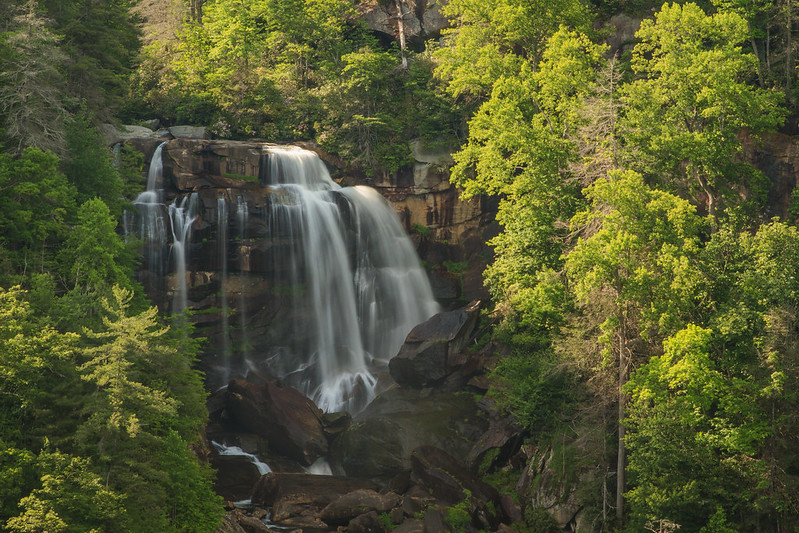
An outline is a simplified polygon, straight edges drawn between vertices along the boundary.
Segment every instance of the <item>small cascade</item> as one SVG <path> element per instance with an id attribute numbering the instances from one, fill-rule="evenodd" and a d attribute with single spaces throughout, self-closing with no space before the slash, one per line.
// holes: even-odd
<path id="1" fill-rule="evenodd" d="M 149 168 L 146 190 L 138 195 L 134 202 L 138 215 L 138 236 L 143 241 L 145 262 L 147 266 L 146 271 L 152 279 L 145 281 L 145 285 L 151 292 L 156 288 L 155 283 L 164 277 L 164 253 L 167 243 L 166 216 L 162 198 L 163 194 L 160 187 L 163 173 L 162 151 L 167 142 L 162 142 L 154 151 Z"/>
<path id="2" fill-rule="evenodd" d="M 168 209 L 172 233 L 172 257 L 175 267 L 175 285 L 172 310 L 173 315 L 179 315 L 186 311 L 188 304 L 188 292 L 186 274 L 187 246 L 190 242 L 192 226 L 197 217 L 198 207 L 198 193 L 193 193 L 187 197 L 185 197 L 178 203 L 170 204 Z"/>
<path id="3" fill-rule="evenodd" d="M 224 444 L 217 443 L 216 441 L 211 441 L 211 443 L 214 447 L 219 455 L 224 456 L 241 456 L 247 458 L 257 469 L 260 475 L 265 475 L 273 470 L 265 463 L 259 459 L 256 455 L 245 452 L 242 448 L 235 446 L 228 446 Z"/>
<path id="4" fill-rule="evenodd" d="M 238 254 L 239 260 L 240 277 L 239 284 L 241 288 L 239 294 L 239 313 L 240 345 L 239 350 L 244 357 L 245 361 L 249 358 L 250 350 L 250 345 L 247 327 L 247 317 L 246 294 L 244 289 L 246 280 L 250 269 L 249 252 L 246 242 L 247 236 L 247 228 L 249 216 L 248 204 L 240 195 L 237 199 L 236 219 L 237 223 L 237 235 L 239 246 Z M 229 376 L 231 372 L 231 368 L 227 368 L 225 373 Z"/>

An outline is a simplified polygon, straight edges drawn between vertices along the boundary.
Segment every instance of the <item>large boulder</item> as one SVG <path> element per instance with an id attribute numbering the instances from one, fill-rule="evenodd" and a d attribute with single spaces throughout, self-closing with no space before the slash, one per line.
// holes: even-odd
<path id="1" fill-rule="evenodd" d="M 332 442 L 328 459 L 335 473 L 386 480 L 411 469 L 410 455 L 415 448 L 425 445 L 432 445 L 444 448 L 461 457 L 467 457 L 474 441 L 487 430 L 488 423 L 471 394 L 463 392 L 455 393 L 435 393 L 426 390 L 422 395 L 417 390 L 400 388 L 395 386 L 379 395 L 371 404 L 354 418 L 353 423 Z"/>
<path id="2" fill-rule="evenodd" d="M 292 473 L 278 473 L 272 472 L 261 477 L 254 488 L 252 498 L 253 503 L 261 506 L 277 508 L 281 507 L 286 508 L 293 506 L 300 508 L 314 507 L 321 510 L 344 494 L 363 489 L 369 489 L 373 490 L 377 488 L 375 484 L 366 480 L 333 476 L 319 476 L 310 474 Z"/>
<path id="3" fill-rule="evenodd" d="M 398 354 L 389 363 L 389 368 L 392 378 L 400 385 L 414 387 L 423 387 L 442 381 L 455 367 L 450 361 L 467 346 L 479 318 L 480 301 L 473 301 L 466 307 L 453 311 L 439 313 L 414 328 L 408 335 Z"/>
<path id="4" fill-rule="evenodd" d="M 234 380 L 229 385 L 227 391 L 227 412 L 234 422 L 246 430 L 266 438 L 272 449 L 295 460 L 304 465 L 309 466 L 319 458 L 327 454 L 328 448 L 327 439 L 323 430 L 322 413 L 311 400 L 297 390 L 287 387 L 280 387 L 270 382 L 260 384 L 252 383 L 242 380 Z"/>
<path id="5" fill-rule="evenodd" d="M 384 513 L 398 506 L 401 501 L 401 497 L 394 493 L 381 494 L 373 490 L 361 489 L 343 495 L 334 500 L 322 510 L 320 517 L 323 521 L 332 526 L 346 525 L 352 520 L 357 517 L 370 512 Z"/>

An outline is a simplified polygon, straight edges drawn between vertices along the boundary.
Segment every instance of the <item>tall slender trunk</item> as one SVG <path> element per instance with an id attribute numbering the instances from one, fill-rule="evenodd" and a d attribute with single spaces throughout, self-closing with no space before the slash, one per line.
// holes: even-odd
<path id="1" fill-rule="evenodd" d="M 624 525 L 624 494 L 626 490 L 626 446 L 625 442 L 626 428 L 623 422 L 625 414 L 625 395 L 623 391 L 624 386 L 627 380 L 629 360 L 627 342 L 626 319 L 626 313 L 623 311 L 619 334 L 619 363 L 618 394 L 618 439 L 616 501 L 616 515 L 618 526 Z"/>

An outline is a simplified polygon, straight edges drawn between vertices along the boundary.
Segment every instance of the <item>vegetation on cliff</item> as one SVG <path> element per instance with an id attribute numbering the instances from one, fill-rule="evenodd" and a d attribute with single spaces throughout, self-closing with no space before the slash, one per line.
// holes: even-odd
<path id="1" fill-rule="evenodd" d="M 112 119 L 207 125 L 220 137 L 313 141 L 367 174 L 392 174 L 412 162 L 408 140 L 460 142 L 451 176 L 466 195 L 498 195 L 501 233 L 491 241 L 496 255 L 485 276 L 500 323 L 494 333 L 514 350 L 496 371 L 496 395 L 541 442 L 566 433 L 602 475 L 583 502 L 611 530 L 782 531 L 799 521 L 798 388 L 799 231 L 792 220 L 765 219 L 768 179 L 742 157 L 741 140 L 782 128 L 793 133 L 797 116 L 796 5 L 788 0 L 684 2 L 633 1 L 451 0 L 444 9 L 452 24 L 439 39 L 402 49 L 366 28 L 351 0 L 113 0 L 13 0 L 0 5 L 0 396 L 0 523 L 10 531 L 210 531 L 222 510 L 210 487 L 210 473 L 193 452 L 206 418 L 201 377 L 190 368 L 198 348 L 185 331 L 170 329 L 146 302 L 133 276 L 137 261 L 133 246 L 116 231 L 125 200 L 141 186 L 141 161 L 129 152 L 112 161 L 93 123 Z M 632 41 L 609 47 L 607 21 L 621 12 L 644 20 Z"/>

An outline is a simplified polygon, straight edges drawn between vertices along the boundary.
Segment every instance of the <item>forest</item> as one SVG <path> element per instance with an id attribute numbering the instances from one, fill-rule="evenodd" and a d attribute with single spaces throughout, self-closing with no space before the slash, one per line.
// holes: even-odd
<path id="1" fill-rule="evenodd" d="M 529 443 L 557 445 L 564 435 L 580 443 L 580 456 L 570 459 L 601 472 L 583 504 L 602 511 L 597 531 L 791 532 L 799 529 L 799 194 L 795 188 L 785 218 L 769 216 L 769 178 L 743 156 L 745 143 L 756 145 L 765 134 L 797 134 L 799 7 L 793 0 L 699 0 L 695 3 L 648 0 L 438 0 L 449 26 L 427 41 L 382 38 L 365 26 L 356 0 L 6 0 L 0 7 L 0 529 L 8 532 L 216 531 L 225 509 L 212 488 L 214 473 L 203 457 L 207 391 L 195 363 L 202 342 L 187 321 L 172 320 L 150 303 L 136 276 L 141 260 L 136 241 L 122 235 L 121 217 L 144 186 L 144 156 L 126 146 L 114 155 L 101 136 L 101 123 L 205 125 L 216 138 L 313 143 L 365 177 L 392 175 L 413 162 L 409 141 L 454 148 L 451 180 L 463 197 L 497 197 L 500 232 L 489 243 L 494 253 L 483 279 L 491 297 L 485 336 L 508 348 L 493 374 L 490 394 L 525 428 Z M 621 15 L 642 22 L 632 37 L 618 43 L 614 22 Z M 517 531 L 546 531 L 530 518 Z"/>

